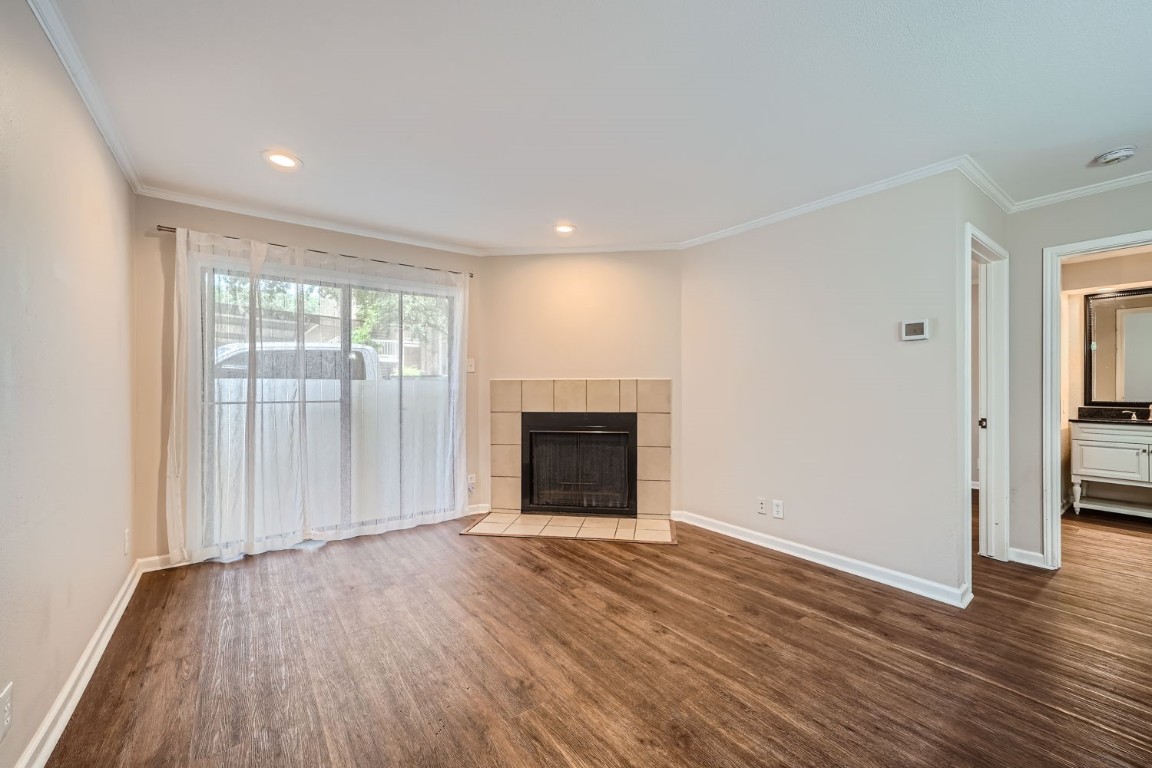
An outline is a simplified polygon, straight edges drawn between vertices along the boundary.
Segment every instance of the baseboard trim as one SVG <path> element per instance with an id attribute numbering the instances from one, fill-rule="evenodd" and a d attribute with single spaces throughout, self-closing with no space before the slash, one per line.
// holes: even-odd
<path id="1" fill-rule="evenodd" d="M 171 567 L 168 555 L 137 559 L 121 587 L 56 699 L 13 768 L 42 768 L 47 762 L 85 690 L 137 586 L 142 574 Z"/>
<path id="2" fill-rule="evenodd" d="M 484 514 L 490 512 L 490 504 L 473 504 L 468 506 L 468 514 Z"/>
<path id="3" fill-rule="evenodd" d="M 957 607 L 965 608 L 972 598 L 971 586 L 952 587 L 915 576 L 794 542 L 686 511 L 673 510 L 672 520 L 683 522 L 750 543 L 848 573 Z"/>
<path id="4" fill-rule="evenodd" d="M 1046 562 L 1044 555 L 1038 552 L 1014 548 L 1009 548 L 1009 561 L 1047 570 L 1054 570 Z"/>

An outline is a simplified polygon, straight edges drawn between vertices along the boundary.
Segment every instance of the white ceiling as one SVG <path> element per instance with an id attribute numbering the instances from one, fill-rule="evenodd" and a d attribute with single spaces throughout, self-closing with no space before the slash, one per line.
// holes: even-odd
<path id="1" fill-rule="evenodd" d="M 441 0 L 195 0 L 31 0 L 126 170 L 141 192 L 481 252 L 653 247 L 680 243 L 967 154 L 1017 203 L 1130 176 L 1152 179 L 1152 4 L 1144 0 L 626 0 L 488 0 L 482 3 Z M 1086 167 L 1096 153 L 1127 142 L 1145 146 L 1135 160 L 1110 168 Z M 291 149 L 306 165 L 298 174 L 275 173 L 260 156 L 267 147 Z M 578 233 L 563 239 L 550 229 L 561 218 L 576 222 Z"/>

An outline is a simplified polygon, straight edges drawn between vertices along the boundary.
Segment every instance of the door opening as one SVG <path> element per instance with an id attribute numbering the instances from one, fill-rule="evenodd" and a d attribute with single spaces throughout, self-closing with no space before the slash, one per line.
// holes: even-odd
<path id="1" fill-rule="evenodd" d="M 967 329 L 966 334 L 967 391 L 965 435 L 966 439 L 966 473 L 978 495 L 975 506 L 969 496 L 967 506 L 967 542 L 974 527 L 978 527 L 977 549 L 980 555 L 1000 560 L 1010 560 L 1009 536 L 1008 443 L 1009 400 L 1008 395 L 1008 252 L 969 223 L 966 230 L 969 267 L 972 276 L 971 291 L 966 302 Z M 978 510 L 978 526 L 971 525 L 973 506 Z"/>

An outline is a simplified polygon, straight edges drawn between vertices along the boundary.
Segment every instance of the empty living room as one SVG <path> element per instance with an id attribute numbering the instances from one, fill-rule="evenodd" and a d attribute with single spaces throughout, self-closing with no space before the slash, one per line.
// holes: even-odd
<path id="1" fill-rule="evenodd" d="M 1148 768 L 1152 763 L 1152 11 L 1142 0 L 919 0 L 329 1 L 0 0 L 0 768 L 758 768 Z"/>

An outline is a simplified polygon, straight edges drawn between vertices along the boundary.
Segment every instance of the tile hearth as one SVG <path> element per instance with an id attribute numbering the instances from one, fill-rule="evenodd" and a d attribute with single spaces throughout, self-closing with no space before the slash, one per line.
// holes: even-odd
<path id="1" fill-rule="evenodd" d="M 536 514 L 521 514 L 513 512 L 496 512 L 488 514 L 463 530 L 461 534 L 495 536 L 556 538 L 605 540 L 644 543 L 656 543 L 675 544 L 674 528 L 670 520 L 663 520 L 594 516 L 583 517 L 579 516 Z"/>

